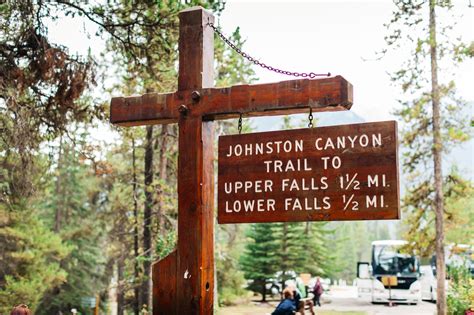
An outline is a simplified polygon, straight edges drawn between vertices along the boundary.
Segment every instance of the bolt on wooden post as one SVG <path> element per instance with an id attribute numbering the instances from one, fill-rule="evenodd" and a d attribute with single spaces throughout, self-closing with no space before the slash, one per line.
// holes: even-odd
<path id="1" fill-rule="evenodd" d="M 139 96 L 113 98 L 111 102 L 111 123 L 123 126 L 132 126 L 154 124 L 178 123 L 179 130 L 178 185 L 178 240 L 177 249 L 163 259 L 155 263 L 152 268 L 153 292 L 153 314 L 213 314 L 214 276 L 214 217 L 213 120 L 221 119 L 238 118 L 240 114 L 247 116 L 262 116 L 290 114 L 307 112 L 309 107 L 315 111 L 328 111 L 349 110 L 352 104 L 352 85 L 340 76 L 315 80 L 301 79 L 269 84 L 241 85 L 225 88 L 213 88 L 214 80 L 214 33 L 208 22 L 214 22 L 213 15 L 200 7 L 194 7 L 180 12 L 179 63 L 178 92 L 170 93 L 150 93 Z"/>

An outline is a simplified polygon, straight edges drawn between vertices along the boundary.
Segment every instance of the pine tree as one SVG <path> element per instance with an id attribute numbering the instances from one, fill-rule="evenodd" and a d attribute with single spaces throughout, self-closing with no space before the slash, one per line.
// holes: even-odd
<path id="1" fill-rule="evenodd" d="M 282 288 L 286 287 L 286 281 L 294 277 L 291 273 L 299 273 L 305 270 L 307 259 L 309 253 L 305 249 L 306 240 L 305 237 L 305 227 L 303 223 L 296 222 L 285 222 L 283 223 L 274 223 L 275 230 L 274 234 L 278 248 L 274 254 L 276 259 L 276 264 L 278 268 L 278 272 L 281 273 L 280 278 Z"/>
<path id="2" fill-rule="evenodd" d="M 42 193 L 47 185 L 43 177 L 48 171 L 47 158 L 40 149 L 40 145 L 64 132 L 69 124 L 76 122 L 85 122 L 101 115 L 99 107 L 79 100 L 83 92 L 94 83 L 94 66 L 91 58 L 82 58 L 70 55 L 64 47 L 52 43 L 48 37 L 44 19 L 57 17 L 57 12 L 48 10 L 48 5 L 43 2 L 29 1 L 10 1 L 0 3 L 0 105 L 0 158 L 0 247 L 0 313 L 9 313 L 13 304 L 26 303 L 35 311 L 46 292 L 62 284 L 68 276 L 60 262 L 75 248 L 65 244 L 60 237 L 51 231 L 40 213 Z"/>
<path id="3" fill-rule="evenodd" d="M 33 311 L 37 310 L 41 300 L 47 291 L 65 282 L 68 275 L 59 263 L 72 252 L 73 248 L 62 243 L 61 238 L 53 233 L 41 220 L 39 216 L 34 212 L 38 205 L 26 200 L 22 202 L 18 200 L 13 209 L 7 209 L 0 204 L 0 313 L 8 314 L 13 306 L 22 303 L 27 303 Z"/>
<path id="4" fill-rule="evenodd" d="M 140 309 L 139 301 L 141 282 L 141 263 L 143 258 L 141 248 L 141 235 L 139 230 L 143 223 L 143 214 L 139 209 L 144 200 L 143 177 L 143 165 L 135 162 L 143 159 L 144 150 L 140 149 L 135 139 L 143 139 L 144 130 L 140 128 L 135 129 L 123 129 L 121 134 L 123 141 L 110 147 L 105 160 L 111 165 L 111 172 L 107 179 L 108 184 L 107 191 L 107 209 L 106 218 L 109 223 L 107 256 L 109 260 L 108 265 L 113 266 L 117 273 L 117 310 L 120 315 L 130 308 L 138 313 Z"/>
<path id="5" fill-rule="evenodd" d="M 69 311 L 74 305 L 81 311 L 81 299 L 88 297 L 94 297 L 98 294 L 103 293 L 107 285 L 107 279 L 105 269 L 107 261 L 102 249 L 105 245 L 105 223 L 100 216 L 104 209 L 101 200 L 105 195 L 102 191 L 101 179 L 108 171 L 108 165 L 96 161 L 86 134 L 79 134 L 77 138 L 72 134 L 69 141 L 61 140 L 59 150 L 63 152 L 57 156 L 61 162 L 56 163 L 56 170 L 50 179 L 50 183 L 42 200 L 44 201 L 41 212 L 45 218 L 55 218 L 49 221 L 50 226 L 72 250 L 69 254 L 60 261 L 60 265 L 67 273 L 66 281 L 48 291 L 43 297 L 37 314 L 49 314 Z"/>
<path id="6" fill-rule="evenodd" d="M 386 39 L 388 45 L 412 47 L 412 57 L 407 60 L 402 69 L 393 74 L 392 80 L 400 85 L 405 94 L 400 102 L 402 107 L 395 113 L 404 121 L 402 142 L 406 147 L 403 163 L 404 169 L 409 175 L 410 187 L 402 205 L 409 215 L 406 222 L 409 227 L 406 236 L 421 254 L 427 255 L 435 246 L 437 261 L 437 306 L 438 314 L 446 314 L 444 243 L 445 226 L 444 221 L 445 212 L 444 196 L 451 193 L 452 185 L 446 185 L 451 175 L 442 177 L 442 154 L 448 152 L 453 145 L 469 139 L 468 121 L 463 113 L 463 102 L 455 95 L 455 81 L 438 80 L 438 75 L 441 71 L 438 64 L 442 62 L 451 65 L 461 62 L 463 58 L 472 56 L 472 44 L 467 45 L 452 39 L 449 33 L 453 26 L 452 24 L 442 26 L 437 19 L 436 9 L 449 12 L 452 7 L 451 1 L 428 1 L 395 1 L 396 9 L 388 26 L 391 33 Z M 444 74 L 442 78 L 449 78 L 448 74 Z M 432 230 L 434 220 L 436 229 Z M 441 36 L 439 29 L 443 31 Z"/>
<path id="7" fill-rule="evenodd" d="M 277 228 L 275 224 L 267 223 L 261 223 L 259 224 L 251 224 L 248 229 L 246 235 L 248 239 L 248 242 L 245 247 L 245 250 L 240 260 L 241 267 L 244 272 L 245 279 L 252 280 L 252 288 L 256 291 L 261 293 L 262 297 L 262 301 L 266 301 L 266 287 L 267 280 L 271 279 L 279 269 L 279 260 L 278 256 L 281 249 L 276 233 Z"/>
<path id="8" fill-rule="evenodd" d="M 302 254 L 306 258 L 303 265 L 301 272 L 305 272 L 310 273 L 314 276 L 322 276 L 329 277 L 333 276 L 336 270 L 334 265 L 336 257 L 334 252 L 335 242 L 331 239 L 335 230 L 331 230 L 326 222 L 305 222 L 304 227 L 303 250 Z"/>

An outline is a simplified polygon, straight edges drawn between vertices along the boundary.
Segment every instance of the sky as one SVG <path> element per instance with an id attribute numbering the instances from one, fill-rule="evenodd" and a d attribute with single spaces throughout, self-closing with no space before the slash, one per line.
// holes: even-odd
<path id="1" fill-rule="evenodd" d="M 230 34 L 236 27 L 240 27 L 240 33 L 246 41 L 243 51 L 273 67 L 291 71 L 323 73 L 330 72 L 334 75 L 341 75 L 354 85 L 354 103 L 350 114 L 335 113 L 328 119 L 320 119 L 327 123 L 349 123 L 354 121 L 354 117 L 368 122 L 395 119 L 392 113 L 398 106 L 397 100 L 400 96 L 400 89 L 391 83 L 388 72 L 398 69 L 406 58 L 411 58 L 408 49 L 404 48 L 389 54 L 381 60 L 375 60 L 376 53 L 385 47 L 384 37 L 387 33 L 384 24 L 390 20 L 393 8 L 392 0 L 359 1 L 355 0 L 303 1 L 258 1 L 228 0 L 224 11 L 217 21 L 225 34 Z M 89 39 L 83 33 L 84 26 L 82 21 L 65 18 L 51 25 L 49 31 L 52 39 L 69 47 L 71 51 L 85 53 L 90 46 L 97 55 L 105 44 L 96 38 Z M 473 85 L 474 59 L 453 70 L 459 94 L 470 103 L 467 111 L 473 118 L 474 90 Z M 454 13 L 457 23 L 458 34 L 466 41 L 474 41 L 474 8 L 468 8 L 469 0 L 457 0 Z M 473 141 L 455 150 L 445 158 L 446 164 L 457 163 L 473 178 L 474 152 Z M 274 73 L 256 66 L 255 71 L 260 83 L 288 80 L 294 78 Z M 278 118 L 267 118 L 253 120 L 253 125 L 259 130 L 276 130 L 280 122 Z M 86 24 L 87 29 L 94 26 Z"/>
<path id="2" fill-rule="evenodd" d="M 393 119 L 391 113 L 396 106 L 399 89 L 391 84 L 387 71 L 397 70 L 404 58 L 410 58 L 408 50 L 393 52 L 380 61 L 375 60 L 376 53 L 385 47 L 384 36 L 388 34 L 383 24 L 390 20 L 393 8 L 392 1 L 336 1 L 228 1 L 226 8 L 218 21 L 225 33 L 230 34 L 232 30 L 239 26 L 246 42 L 244 50 L 251 55 L 270 65 L 293 71 L 323 73 L 330 72 L 334 75 L 341 75 L 354 85 L 354 105 L 351 110 L 369 121 Z M 474 71 L 474 61 L 465 64 L 456 71 L 456 79 L 459 92 L 468 100 L 474 101 L 474 89 L 471 85 Z M 466 40 L 474 41 L 474 8 L 468 9 L 468 1 L 457 1 L 466 4 L 462 10 L 464 17 L 458 20 L 460 32 Z M 256 67 L 257 74 L 261 82 L 268 82 L 291 79 L 291 77 L 281 75 Z"/>

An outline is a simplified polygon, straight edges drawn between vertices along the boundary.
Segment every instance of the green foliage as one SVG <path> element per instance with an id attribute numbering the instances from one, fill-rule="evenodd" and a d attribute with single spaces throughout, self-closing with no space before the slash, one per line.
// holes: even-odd
<path id="1" fill-rule="evenodd" d="M 474 235 L 474 193 L 472 185 L 467 187 L 466 197 L 460 198 L 449 198 L 446 203 L 447 210 L 447 214 L 450 218 L 446 228 L 446 240 L 448 243 L 455 244 L 463 240 L 467 240 L 472 239 L 472 235 Z"/>
<path id="2" fill-rule="evenodd" d="M 305 259 L 300 272 L 309 273 L 313 276 L 330 277 L 334 276 L 335 272 L 336 272 L 335 265 L 337 257 L 334 251 L 334 243 L 333 239 L 335 231 L 329 227 L 329 224 L 325 222 L 309 222 L 304 223 L 303 244 L 303 250 L 302 254 Z M 345 258 L 341 257 L 341 261 L 345 261 Z"/>
<path id="3" fill-rule="evenodd" d="M 282 223 L 274 223 L 274 229 L 273 236 L 277 245 L 277 248 L 275 254 L 277 271 L 281 272 L 280 280 L 283 288 L 286 281 L 293 277 L 287 272 L 291 271 L 299 273 L 303 270 L 307 270 L 310 266 L 314 266 L 314 262 L 309 259 L 309 251 L 310 247 L 306 245 L 306 238 L 310 236 L 305 234 L 305 226 L 303 223 L 286 222 Z M 306 263 L 310 263 L 310 265 L 306 265 Z"/>
<path id="4" fill-rule="evenodd" d="M 472 279 L 472 275 L 469 268 L 463 267 L 453 267 L 449 269 L 449 288 L 448 292 L 447 301 L 448 314 L 453 315 L 463 315 L 468 310 L 474 311 L 474 279 Z"/>
<path id="5" fill-rule="evenodd" d="M 240 263 L 246 279 L 252 281 L 250 288 L 254 291 L 261 293 L 264 300 L 266 292 L 263 288 L 264 283 L 277 276 L 284 288 L 286 281 L 301 273 L 310 273 L 314 276 L 332 276 L 336 270 L 334 266 L 336 258 L 333 249 L 333 244 L 330 238 L 333 232 L 328 228 L 326 223 L 301 223 L 287 222 L 285 223 L 274 223 L 254 224 L 250 225 L 247 231 L 247 241 L 244 252 L 240 259 Z"/>
<path id="6" fill-rule="evenodd" d="M 425 257 L 430 257 L 434 251 L 435 225 L 434 219 L 434 214 L 432 213 L 434 189 L 428 181 L 424 181 L 408 191 L 403 199 L 403 203 L 408 211 L 407 215 L 404 220 L 407 224 L 404 233 L 411 242 L 407 248 L 414 251 L 418 255 Z M 471 213 L 472 209 L 466 201 L 472 199 L 472 193 L 474 188 L 471 182 L 465 180 L 457 173 L 456 169 L 452 169 L 450 174 L 446 177 L 444 182 L 445 208 L 445 215 L 446 223 L 445 230 L 448 241 L 459 242 L 458 236 L 467 236 L 461 239 L 469 239 L 468 235 L 472 232 L 473 219 Z"/>
<path id="7" fill-rule="evenodd" d="M 161 259 L 165 257 L 170 253 L 176 248 L 177 237 L 176 232 L 172 231 L 162 235 L 162 234 L 158 236 L 158 238 L 156 242 L 156 247 L 155 251 L 158 257 Z"/>
<path id="8" fill-rule="evenodd" d="M 67 274 L 60 265 L 60 261 L 70 254 L 73 248 L 62 243 L 61 238 L 50 231 L 43 223 L 40 218 L 31 212 L 37 205 L 24 201 L 15 212 L 8 211 L 0 204 L 0 313 L 8 314 L 13 306 L 22 303 L 27 303 L 33 311 L 37 309 L 43 296 L 49 289 L 62 284 L 66 281 Z"/>
<path id="9" fill-rule="evenodd" d="M 271 278 L 278 269 L 277 265 L 277 257 L 279 249 L 278 238 L 274 235 L 277 228 L 276 224 L 259 223 L 255 224 L 251 224 L 246 232 L 246 236 L 249 240 L 245 247 L 245 250 L 242 256 L 241 263 L 246 278 L 262 281 Z"/>
<path id="10" fill-rule="evenodd" d="M 350 281 L 356 278 L 356 274 L 357 262 L 371 262 L 371 242 L 377 240 L 384 240 L 392 238 L 388 230 L 389 224 L 379 221 L 371 222 L 363 221 L 361 222 L 331 222 L 327 227 L 333 231 L 329 236 L 329 248 L 333 261 L 327 269 L 331 272 L 328 276 L 335 279 L 343 279 Z"/>
<path id="11" fill-rule="evenodd" d="M 226 225 L 218 225 L 216 232 L 215 258 L 216 264 L 217 287 L 218 293 L 218 301 L 219 305 L 231 305 L 237 302 L 238 299 L 245 294 L 245 281 L 243 272 L 239 269 L 239 258 L 244 248 L 244 242 L 245 242 L 242 230 L 240 224 L 230 224 Z"/>
<path id="12" fill-rule="evenodd" d="M 43 197 L 45 202 L 41 211 L 45 218 L 54 219 L 49 223 L 71 250 L 70 254 L 63 258 L 60 263 L 61 267 L 67 272 L 67 281 L 49 290 L 43 297 L 38 314 L 49 314 L 69 311 L 73 305 L 82 312 L 81 298 L 95 296 L 106 287 L 105 267 L 106 259 L 103 254 L 105 222 L 101 220 L 101 206 L 99 202 L 101 195 L 100 177 L 96 176 L 96 172 L 101 173 L 98 168 L 91 168 L 84 157 L 88 147 L 86 135 L 84 134 L 77 139 L 72 139 L 71 143 L 64 140 L 60 141 L 57 166 L 56 170 L 49 181 Z"/>
<path id="13" fill-rule="evenodd" d="M 360 238 L 366 237 L 366 233 L 359 234 L 357 232 L 362 224 L 359 222 L 348 224 L 342 222 L 337 224 L 338 226 L 334 235 L 331 241 L 334 245 L 333 252 L 336 258 L 332 269 L 334 278 L 339 279 L 345 279 L 349 280 L 355 278 L 357 262 L 362 261 L 360 253 L 358 253 L 358 249 L 360 250 L 363 244 L 367 246 L 367 242 L 361 242 Z"/>
<path id="14" fill-rule="evenodd" d="M 216 86 L 229 86 L 237 84 L 250 84 L 256 80 L 254 71 L 250 66 L 248 61 L 235 51 L 226 46 L 216 33 L 214 42 L 215 46 L 215 68 L 217 69 L 216 78 Z M 229 39 L 237 48 L 242 49 L 245 43 L 241 36 L 239 26 L 229 37 Z"/>
<path id="15" fill-rule="evenodd" d="M 278 270 L 278 258 L 280 247 L 278 243 L 278 239 L 275 235 L 275 231 L 277 230 L 277 225 L 269 223 L 260 223 L 258 224 L 251 224 L 248 228 L 246 235 L 248 239 L 243 255 L 241 256 L 240 263 L 246 279 L 251 279 L 255 287 L 262 295 L 264 301 L 266 296 L 265 288 L 265 284 L 267 280 L 273 277 Z"/>

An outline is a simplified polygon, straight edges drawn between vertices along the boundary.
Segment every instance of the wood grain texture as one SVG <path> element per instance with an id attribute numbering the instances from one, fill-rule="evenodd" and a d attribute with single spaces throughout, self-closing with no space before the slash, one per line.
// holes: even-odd
<path id="1" fill-rule="evenodd" d="M 225 136 L 219 137 L 218 184 L 218 223 L 282 222 L 291 221 L 375 220 L 384 219 L 399 219 L 399 192 L 397 138 L 396 121 L 383 122 L 358 124 L 316 128 Z M 334 167 L 332 163 L 334 156 L 341 160 L 335 160 Z M 243 188 L 238 189 L 238 182 L 242 183 Z M 264 186 L 265 181 L 269 181 L 267 187 Z M 261 200 L 259 209 L 257 200 Z M 249 185 L 246 192 L 245 184 Z M 258 153 L 256 145 L 260 146 Z"/>
<path id="2" fill-rule="evenodd" d="M 214 35 L 213 30 L 206 24 L 209 22 L 214 23 L 214 16 L 209 12 L 200 7 L 194 7 L 183 10 L 179 14 L 180 21 L 179 36 L 179 58 L 178 87 L 178 91 L 193 90 L 212 87 L 214 83 L 213 67 L 214 57 Z"/>
<path id="3" fill-rule="evenodd" d="M 178 194 L 178 220 L 177 297 L 176 314 L 212 314 L 213 306 L 214 284 L 213 268 L 214 264 L 213 193 L 212 167 L 213 155 L 213 133 L 212 122 L 204 123 L 201 116 L 192 115 L 188 112 L 181 112 L 179 118 Z M 180 48 L 179 89 L 197 89 L 211 87 L 214 81 L 213 72 L 213 43 L 214 35 L 212 29 L 204 27 L 209 21 L 213 21 L 212 15 L 203 9 L 191 9 L 180 13 Z"/>
<path id="4" fill-rule="evenodd" d="M 153 315 L 161 315 L 176 314 L 176 309 L 177 293 L 176 289 L 177 285 L 176 271 L 177 261 L 177 254 L 175 250 L 163 259 L 157 262 L 152 265 L 153 297 Z"/>
<path id="5" fill-rule="evenodd" d="M 116 97 L 112 99 L 110 120 L 114 124 L 129 126 L 151 124 L 176 123 L 179 117 L 179 107 L 183 104 L 189 106 L 189 115 L 200 116 L 207 121 L 240 117 L 240 113 L 247 117 L 258 116 L 285 115 L 308 112 L 308 108 L 312 107 L 314 111 L 326 111 L 349 110 L 353 101 L 352 85 L 341 76 L 312 80 L 304 79 L 284 81 L 277 83 L 249 85 L 239 85 L 227 88 L 197 88 L 196 84 L 180 85 L 187 88 L 174 93 L 165 94 L 151 93 L 140 96 L 124 97 Z M 201 96 L 200 102 L 194 102 L 191 97 L 192 91 L 198 91 Z M 191 64 L 186 64 L 184 71 L 189 68 Z M 199 75 L 196 80 L 203 80 Z"/>

